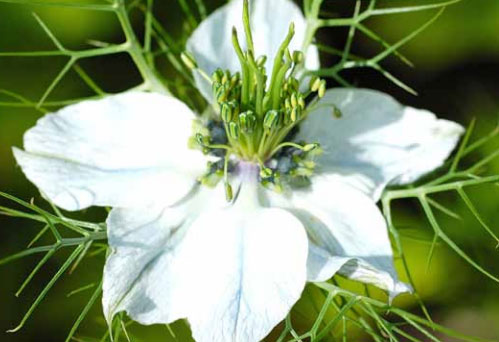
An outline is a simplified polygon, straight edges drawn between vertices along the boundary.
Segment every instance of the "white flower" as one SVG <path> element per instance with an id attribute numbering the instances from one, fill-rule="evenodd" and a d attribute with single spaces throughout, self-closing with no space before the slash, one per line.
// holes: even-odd
<path id="1" fill-rule="evenodd" d="M 44 117 L 25 134 L 24 151 L 14 148 L 15 157 L 25 174 L 50 201 L 67 210 L 79 210 L 92 206 L 110 206 L 114 208 L 107 219 L 109 243 L 113 250 L 105 265 L 103 304 L 108 323 L 117 312 L 125 311 L 133 319 L 143 324 L 169 323 L 187 317 L 197 342 L 258 342 L 283 319 L 300 296 L 306 282 L 325 281 L 337 273 L 387 290 L 392 297 L 411 289 L 397 279 L 386 223 L 376 204 L 385 186 L 409 183 L 440 166 L 453 150 L 464 129 L 458 124 L 436 118 L 432 113 L 402 106 L 390 97 L 376 91 L 357 89 L 331 89 L 309 110 L 294 141 L 319 142 L 324 152 L 316 161 L 318 166 L 309 175 L 310 185 L 296 189 L 285 185 L 281 194 L 262 186 L 261 176 L 274 156 L 269 150 L 255 157 L 235 142 L 228 143 L 242 151 L 233 161 L 235 169 L 227 176 L 235 199 L 227 204 L 223 182 L 212 189 L 197 182 L 206 170 L 206 155 L 188 148 L 192 120 L 196 117 L 188 107 L 172 97 L 144 92 L 131 92 L 76 104 Z M 199 27 L 187 44 L 200 68 L 211 74 L 220 67 L 236 72 L 241 67 L 232 46 L 231 26 L 239 27 L 243 0 L 236 0 L 216 11 Z M 254 0 L 251 17 L 255 55 L 268 55 L 267 70 L 272 70 L 272 62 L 292 20 L 295 24 L 295 38 L 289 45 L 290 50 L 299 49 L 305 36 L 305 21 L 299 9 L 289 0 Z M 199 89 L 210 102 L 213 97 L 212 88 L 203 77 L 196 73 Z M 305 64 L 310 68 L 318 67 L 318 50 L 310 47 Z M 340 119 L 331 116 L 332 103 L 343 113 Z M 260 156 L 269 159 L 255 163 Z"/>

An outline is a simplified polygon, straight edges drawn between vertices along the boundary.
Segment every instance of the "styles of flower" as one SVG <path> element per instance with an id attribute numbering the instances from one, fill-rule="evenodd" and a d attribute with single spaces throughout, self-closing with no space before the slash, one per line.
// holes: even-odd
<path id="1" fill-rule="evenodd" d="M 411 289 L 397 278 L 386 223 L 376 204 L 386 186 L 407 184 L 442 165 L 454 148 L 464 130 L 456 123 L 438 119 L 430 112 L 402 106 L 389 96 L 372 90 L 339 88 L 326 90 L 324 80 L 304 77 L 304 70 L 319 68 L 318 51 L 313 45 L 301 52 L 306 32 L 306 22 L 299 8 L 291 0 L 253 1 L 234 0 L 209 15 L 189 39 L 183 60 L 193 68 L 198 88 L 210 103 L 210 110 L 199 118 L 184 104 L 171 96 L 133 91 L 75 104 L 43 117 L 24 136 L 24 150 L 14 148 L 15 158 L 25 174 L 40 190 L 44 197 L 65 210 L 80 210 L 93 206 L 112 206 L 107 222 L 109 244 L 112 249 L 104 269 L 103 306 L 106 319 L 111 322 L 116 313 L 125 311 L 132 319 L 143 324 L 169 323 L 187 317 L 197 342 L 259 342 L 283 319 L 300 296 L 307 282 L 325 281 L 338 273 L 351 279 L 375 285 L 387 291 L 391 297 Z"/>

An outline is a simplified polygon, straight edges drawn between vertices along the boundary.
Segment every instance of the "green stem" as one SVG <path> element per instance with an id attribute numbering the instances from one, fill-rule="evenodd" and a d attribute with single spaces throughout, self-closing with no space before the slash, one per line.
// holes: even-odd
<path id="1" fill-rule="evenodd" d="M 162 83 L 154 71 L 150 68 L 144 55 L 143 50 L 135 34 L 127 13 L 124 0 L 118 0 L 118 8 L 116 13 L 125 35 L 128 46 L 128 52 L 136 65 L 147 86 L 152 90 L 160 93 L 167 94 L 169 93 L 168 89 Z"/>

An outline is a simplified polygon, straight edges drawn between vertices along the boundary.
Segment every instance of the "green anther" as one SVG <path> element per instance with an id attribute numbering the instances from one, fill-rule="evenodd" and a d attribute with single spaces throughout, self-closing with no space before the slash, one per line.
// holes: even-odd
<path id="1" fill-rule="evenodd" d="M 184 52 L 182 52 L 180 57 L 181 57 L 182 62 L 190 69 L 193 70 L 198 68 L 197 62 L 192 54 L 186 51 Z"/>
<path id="2" fill-rule="evenodd" d="M 300 94 L 299 93 L 298 100 L 298 104 L 300 108 L 304 110 L 306 106 L 303 96 Z"/>
<path id="3" fill-rule="evenodd" d="M 291 102 L 289 98 L 286 98 L 284 104 L 286 110 L 290 110 L 292 109 L 291 104 Z"/>
<path id="4" fill-rule="evenodd" d="M 288 126 L 291 122 L 291 114 L 292 110 L 290 109 L 286 109 L 284 112 L 283 118 L 283 122 L 284 126 Z"/>
<path id="5" fill-rule="evenodd" d="M 233 118 L 239 115 L 240 110 L 238 101 L 233 100 L 229 102 L 228 103 L 232 110 L 232 116 Z"/>
<path id="6" fill-rule="evenodd" d="M 296 108 L 298 105 L 298 101 L 296 93 L 293 93 L 291 96 L 291 104 L 292 108 Z"/>
<path id="7" fill-rule="evenodd" d="M 234 122 L 230 122 L 228 128 L 229 126 L 229 134 L 231 138 L 236 140 L 239 139 L 240 133 L 240 128 L 239 124 Z"/>
<path id="8" fill-rule="evenodd" d="M 303 63 L 304 59 L 304 53 L 300 51 L 294 51 L 293 54 L 293 62 L 298 65 L 302 63 Z"/>
<path id="9" fill-rule="evenodd" d="M 260 171 L 260 177 L 264 179 L 272 177 L 273 173 L 272 170 L 264 166 L 261 166 Z"/>
<path id="10" fill-rule="evenodd" d="M 230 202 L 233 200 L 233 191 L 232 187 L 229 183 L 225 183 L 225 189 L 226 199 L 229 203 Z"/>
<path id="11" fill-rule="evenodd" d="M 247 114 L 247 132 L 248 134 L 252 134 L 254 132 L 257 121 L 257 120 L 256 116 L 252 113 L 248 113 L 250 114 Z"/>
<path id="12" fill-rule="evenodd" d="M 217 69 L 212 75 L 212 80 L 214 84 L 219 83 L 221 83 L 221 80 L 223 75 L 223 71 L 221 69 Z"/>
<path id="13" fill-rule="evenodd" d="M 316 165 L 317 164 L 313 161 L 309 160 L 305 160 L 303 161 L 302 162 L 303 166 L 308 169 L 314 169 Z"/>
<path id="14" fill-rule="evenodd" d="M 282 96 L 283 96 L 288 92 L 289 88 L 289 83 L 286 81 L 285 81 L 282 88 Z"/>
<path id="15" fill-rule="evenodd" d="M 214 81 L 212 85 L 213 93 L 214 95 L 215 93 L 215 97 L 219 90 L 222 85 L 220 84 L 222 83 L 215 82 Z"/>
<path id="16" fill-rule="evenodd" d="M 265 116 L 264 118 L 263 125 L 265 129 L 270 131 L 277 127 L 279 119 L 279 112 L 275 110 L 270 110 Z"/>
<path id="17" fill-rule="evenodd" d="M 257 59 L 256 63 L 258 67 L 263 68 L 264 68 L 265 65 L 267 60 L 267 56 L 261 56 Z"/>
<path id="18" fill-rule="evenodd" d="M 319 90 L 321 83 L 321 79 L 319 77 L 315 76 L 313 76 L 310 81 L 310 88 L 312 92 L 317 92 Z"/>
<path id="19" fill-rule="evenodd" d="M 323 98 L 325 96 L 326 90 L 326 82 L 325 80 L 321 80 L 320 85 L 318 90 L 318 94 L 319 98 Z"/>
<path id="20" fill-rule="evenodd" d="M 223 122 L 227 123 L 232 121 L 233 115 L 233 110 L 232 106 L 228 103 L 222 103 L 220 111 Z"/>
<path id="21" fill-rule="evenodd" d="M 311 144 L 308 144 L 303 147 L 303 151 L 305 152 L 309 152 L 314 150 L 319 147 L 319 144 L 315 143 Z"/>
<path id="22" fill-rule="evenodd" d="M 292 123 L 294 123 L 298 121 L 300 119 L 301 115 L 301 111 L 299 107 L 296 107 L 291 110 L 290 118 Z"/>
<path id="23" fill-rule="evenodd" d="M 221 86 L 220 86 L 216 93 L 216 98 L 218 103 L 222 103 L 226 101 L 229 95 L 230 91 L 229 87 L 227 85 L 223 85 Z"/>
<path id="24" fill-rule="evenodd" d="M 342 118 L 342 114 L 341 110 L 337 107 L 333 105 L 333 116 L 338 119 Z"/>

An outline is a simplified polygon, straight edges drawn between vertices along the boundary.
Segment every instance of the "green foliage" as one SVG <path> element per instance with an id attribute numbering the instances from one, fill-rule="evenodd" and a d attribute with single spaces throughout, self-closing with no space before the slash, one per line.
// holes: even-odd
<path id="1" fill-rule="evenodd" d="M 323 77 L 330 77 L 346 88 L 354 86 L 340 75 L 343 71 L 358 68 L 370 68 L 379 72 L 389 80 L 409 93 L 416 95 L 416 91 L 381 66 L 381 62 L 391 55 L 398 57 L 402 62 L 412 67 L 412 63 L 398 51 L 402 47 L 433 23 L 442 13 L 447 6 L 460 2 L 462 0 L 455 0 L 439 2 L 433 2 L 422 5 L 399 7 L 376 8 L 378 0 L 369 0 L 366 8 L 362 10 L 362 0 L 357 0 L 353 15 L 348 18 L 324 18 L 320 16 L 321 6 L 325 0 L 304 0 L 304 6 L 308 24 L 307 36 L 305 47 L 313 43 L 314 38 L 318 30 L 324 28 L 338 28 L 345 27 L 349 28 L 347 40 L 343 49 L 338 49 L 316 43 L 321 52 L 341 57 L 340 61 L 330 67 L 311 72 Z M 424 11 L 438 9 L 436 15 L 416 30 L 412 32 L 394 44 L 390 44 L 375 32 L 371 30 L 365 22 L 374 17 L 396 14 Z M 383 47 L 383 51 L 373 57 L 367 58 L 354 55 L 351 52 L 353 41 L 358 32 L 362 33 L 367 37 L 377 42 Z"/>
<path id="2" fill-rule="evenodd" d="M 33 108 L 45 112 L 51 107 L 58 107 L 84 100 L 80 98 L 60 101 L 48 101 L 49 96 L 70 70 L 74 70 L 95 94 L 97 98 L 106 95 L 105 91 L 94 81 L 78 63 L 82 59 L 124 53 L 129 54 L 142 77 L 142 81 L 136 88 L 165 92 L 172 92 L 194 108 L 202 109 L 203 103 L 191 98 L 193 80 L 180 58 L 186 38 L 209 12 L 202 0 L 178 0 L 185 22 L 180 38 L 169 33 L 155 15 L 154 0 L 139 0 L 126 2 L 122 0 L 80 1 L 0 0 L 2 2 L 43 6 L 59 6 L 82 10 L 113 13 L 117 17 L 126 40 L 118 45 L 93 41 L 93 47 L 85 50 L 72 50 L 65 47 L 46 24 L 35 13 L 34 18 L 55 46 L 54 50 L 22 52 L 0 52 L 0 57 L 66 57 L 66 63 L 36 102 L 9 90 L 0 90 L 0 92 L 12 100 L 0 102 L 0 106 Z M 368 68 L 376 70 L 395 84 L 411 93 L 416 92 L 380 65 L 388 56 L 395 56 L 407 65 L 413 66 L 398 50 L 435 21 L 446 7 L 460 0 L 435 2 L 405 7 L 377 7 L 377 0 L 365 2 L 358 1 L 350 18 L 330 18 L 322 15 L 321 10 L 324 0 L 304 0 L 304 9 L 308 24 L 307 39 L 304 48 L 313 43 L 324 53 L 339 57 L 337 64 L 312 72 L 322 77 L 329 77 L 344 86 L 352 86 L 343 75 L 343 71 L 358 68 Z M 452 331 L 434 323 L 415 291 L 425 318 L 374 299 L 367 294 L 358 294 L 339 287 L 334 278 L 331 282 L 315 284 L 314 288 L 324 299 L 312 326 L 305 332 L 299 332 L 293 325 L 293 313 L 288 316 L 276 341 L 280 342 L 305 341 L 315 342 L 333 340 L 332 335 L 343 341 L 349 341 L 350 327 L 356 327 L 371 337 L 373 341 L 423 341 L 407 332 L 405 327 L 410 326 L 427 340 L 440 341 L 438 334 L 443 334 L 461 341 L 482 341 Z M 485 276 L 499 282 L 498 277 L 483 267 L 450 238 L 436 216 L 437 211 L 456 219 L 460 214 L 438 202 L 434 195 L 446 192 L 455 192 L 486 232 L 499 245 L 499 239 L 481 215 L 480 210 L 468 195 L 467 189 L 474 186 L 499 183 L 499 175 L 483 173 L 487 166 L 499 156 L 498 150 L 466 167 L 462 167 L 463 160 L 499 136 L 499 125 L 488 135 L 471 142 L 474 125 L 473 121 L 455 157 L 446 167 L 445 171 L 411 187 L 387 190 L 382 199 L 382 208 L 390 229 L 398 255 L 402 259 L 409 282 L 414 285 L 401 242 L 401 230 L 393 223 L 392 202 L 413 199 L 418 201 L 434 233 L 428 258 L 429 266 L 437 243 L 443 243 Z M 74 220 L 66 217 L 55 208 L 50 212 L 5 193 L 0 195 L 23 210 L 0 206 L 1 215 L 37 222 L 41 227 L 26 250 L 0 259 L 0 266 L 29 256 L 43 255 L 16 293 L 18 297 L 53 256 L 61 250 L 71 250 L 69 255 L 34 301 L 21 321 L 11 332 L 21 329 L 55 284 L 67 272 L 71 272 L 88 256 L 107 253 L 105 224 Z M 427 10 L 434 10 L 437 14 L 419 28 L 394 44 L 388 42 L 371 29 L 366 22 L 373 17 Z M 91 295 L 70 330 L 66 341 L 108 341 L 112 333 L 114 340 L 134 341 L 135 337 L 129 330 L 134 323 L 121 314 L 114 322 L 112 327 L 100 338 L 75 337 L 78 328 L 100 297 L 102 283 L 85 284 L 67 295 L 69 296 L 90 291 Z M 315 39 L 317 31 L 323 28 L 349 28 L 346 43 L 341 49 L 323 45 Z M 383 49 L 379 54 L 369 58 L 353 55 L 351 51 L 354 39 L 360 33 L 380 44 Z M 176 72 L 175 77 L 167 79 L 157 71 L 157 58 L 165 58 Z M 140 14 L 144 17 L 143 37 L 138 38 L 130 19 L 131 12 Z M 54 238 L 54 244 L 36 245 L 41 238 L 49 234 Z M 170 328 L 169 333 L 176 340 L 175 334 Z"/>

